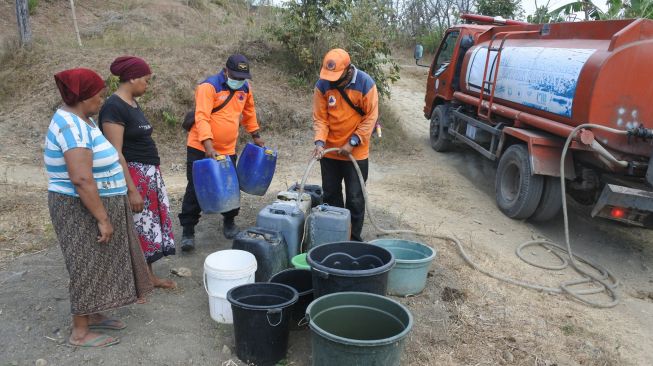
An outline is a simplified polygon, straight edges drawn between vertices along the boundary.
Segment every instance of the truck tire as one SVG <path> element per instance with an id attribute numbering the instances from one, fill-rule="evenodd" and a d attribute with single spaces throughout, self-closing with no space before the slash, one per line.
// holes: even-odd
<path id="1" fill-rule="evenodd" d="M 544 177 L 540 175 L 533 175 L 531 171 L 528 149 L 523 145 L 519 144 L 510 146 L 502 155 L 498 166 L 495 183 L 496 200 L 499 208 L 506 216 L 515 219 L 525 219 L 531 217 L 537 208 L 542 196 Z"/>
<path id="2" fill-rule="evenodd" d="M 434 108 L 431 116 L 429 136 L 430 134 L 430 142 L 431 146 L 435 151 L 444 152 L 448 150 L 451 146 L 451 142 L 446 135 L 445 127 L 444 126 L 448 119 L 447 110 L 449 109 L 444 105 L 439 105 Z"/>
<path id="3" fill-rule="evenodd" d="M 544 183 L 543 192 L 539 204 L 534 213 L 529 219 L 536 222 L 545 222 L 551 220 L 559 213 L 562 206 L 561 197 L 560 177 L 546 176 L 544 179 Z"/>

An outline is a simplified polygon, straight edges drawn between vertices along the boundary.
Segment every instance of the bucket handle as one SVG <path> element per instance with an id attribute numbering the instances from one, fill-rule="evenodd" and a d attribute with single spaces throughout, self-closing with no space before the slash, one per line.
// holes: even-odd
<path id="1" fill-rule="evenodd" d="M 323 279 L 327 279 L 329 278 L 329 274 L 314 267 L 311 267 L 312 271 L 314 271 L 318 276 L 319 277 Z"/>
<path id="2" fill-rule="evenodd" d="M 212 295 L 209 292 L 206 282 L 206 276 L 207 276 L 205 272 L 203 275 L 203 282 L 204 288 L 207 294 L 210 295 Z"/>
<path id="3" fill-rule="evenodd" d="M 306 314 L 297 324 L 298 327 L 302 327 L 306 325 L 310 322 L 308 314 Z"/>
<path id="4" fill-rule="evenodd" d="M 269 326 L 276 327 L 280 325 L 283 319 L 283 316 L 282 309 L 278 308 L 276 309 L 271 309 L 267 311 L 266 316 Z M 279 321 L 275 324 L 272 323 L 270 319 L 270 314 L 279 314 Z"/>
<path id="5" fill-rule="evenodd" d="M 217 296 L 213 294 L 209 291 L 206 280 L 207 279 L 207 275 L 205 272 L 203 275 L 203 282 L 204 288 L 207 294 L 212 297 L 216 297 Z"/>

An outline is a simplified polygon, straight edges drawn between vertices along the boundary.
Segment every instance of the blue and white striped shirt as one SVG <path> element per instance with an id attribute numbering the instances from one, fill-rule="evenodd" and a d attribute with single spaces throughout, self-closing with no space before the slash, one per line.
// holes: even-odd
<path id="1" fill-rule="evenodd" d="M 64 157 L 65 152 L 74 148 L 84 148 L 91 149 L 93 153 L 93 164 L 92 171 L 100 196 L 105 196 L 125 195 L 127 191 L 126 181 L 122 167 L 119 162 L 119 156 L 117 151 L 104 136 L 95 123 L 91 126 L 73 113 L 58 109 L 51 120 L 45 142 L 44 160 L 47 173 L 49 179 L 48 190 L 54 192 L 77 197 L 79 196 L 69 177 Z"/>

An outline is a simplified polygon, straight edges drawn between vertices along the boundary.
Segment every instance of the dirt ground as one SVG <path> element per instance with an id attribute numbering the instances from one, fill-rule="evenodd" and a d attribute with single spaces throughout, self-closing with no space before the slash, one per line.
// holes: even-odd
<path id="1" fill-rule="evenodd" d="M 397 299 L 408 306 L 415 318 L 415 325 L 406 342 L 402 365 L 648 365 L 653 347 L 653 248 L 651 232 L 589 218 L 586 207 L 571 206 L 571 226 L 574 249 L 604 265 L 619 277 L 622 303 L 612 309 L 592 309 L 564 297 L 545 294 L 500 283 L 467 267 L 449 244 L 439 241 L 428 242 L 439 251 L 424 292 L 417 296 Z M 39 166 L 2 167 L 2 235 L 14 235 L 27 242 L 32 236 L 46 239 L 42 250 L 25 255 L 3 246 L 4 258 L 0 265 L 0 365 L 33 365 L 37 359 L 45 359 L 51 365 L 89 364 L 176 365 L 241 364 L 235 356 L 232 326 L 214 323 L 209 316 L 207 297 L 202 286 L 202 266 L 204 258 L 213 251 L 230 248 L 231 243 L 222 238 L 220 220 L 214 216 L 205 216 L 198 227 L 198 249 L 194 254 L 169 257 L 154 266 L 160 276 L 170 276 L 170 268 L 185 267 L 192 269 L 192 277 L 175 279 L 180 287 L 173 291 L 156 291 L 147 304 L 130 306 L 111 313 L 125 320 L 130 327 L 118 333 L 123 342 L 108 349 L 90 350 L 71 348 L 64 343 L 70 332 L 67 276 L 60 253 L 43 212 L 45 179 Z M 428 125 L 422 114 L 424 71 L 407 66 L 399 83 L 393 89 L 392 105 L 409 135 L 406 153 L 375 151 L 371 159 L 369 190 L 372 210 L 384 226 L 457 235 L 480 266 L 521 279 L 554 284 L 574 276 L 570 273 L 552 273 L 522 264 L 513 253 L 517 244 L 538 235 L 562 241 L 562 222 L 559 218 L 548 224 L 534 225 L 505 218 L 495 207 L 493 196 L 494 166 L 464 147 L 446 155 L 431 151 L 427 141 Z M 307 162 L 310 145 L 308 132 L 291 142 L 272 135 L 268 141 L 282 147 L 278 170 L 272 186 L 265 198 L 244 195 L 243 210 L 238 222 L 243 228 L 254 224 L 256 212 L 272 199 L 272 194 L 299 179 Z M 310 365 L 310 331 L 292 332 L 286 365 Z M 179 212 L 185 180 L 173 157 L 163 167 L 175 214 Z M 8 215 L 12 209 L 19 219 L 33 221 L 34 233 L 12 233 Z M 367 240 L 377 237 L 368 224 L 363 234 Z M 546 253 L 533 250 L 530 255 L 546 260 Z M 33 207 L 38 216 L 21 214 Z M 310 180 L 320 182 L 317 170 Z"/>
<path id="2" fill-rule="evenodd" d="M 245 195 L 238 223 L 242 228 L 254 225 L 256 213 L 272 200 L 274 194 L 300 179 L 310 156 L 310 90 L 289 85 L 289 75 L 275 65 L 277 55 L 265 44 L 254 42 L 263 30 L 260 18 L 250 18 L 254 25 L 245 29 L 231 19 L 244 16 L 241 9 L 214 5 L 200 10 L 188 7 L 196 1 L 90 0 L 78 3 L 77 15 L 87 49 L 77 49 L 67 20 L 68 9 L 58 2 L 41 2 L 32 20 L 37 41 L 32 53 L 17 52 L 0 66 L 0 227 L 0 365 L 34 365 L 39 358 L 52 365 L 242 365 L 235 355 L 232 327 L 212 322 L 202 281 L 203 260 L 209 253 L 232 247 L 221 235 L 220 217 L 204 216 L 197 229 L 198 249 L 191 255 L 178 254 L 155 263 L 156 273 L 177 280 L 177 291 L 157 290 L 145 305 L 128 306 L 110 313 L 128 323 L 127 330 L 111 333 L 121 338 L 121 344 L 106 349 L 90 350 L 69 347 L 65 342 L 70 333 L 68 277 L 50 222 L 41 147 L 47 122 L 59 102 L 50 76 L 65 67 L 82 65 L 106 72 L 107 65 L 117 55 L 131 52 L 152 61 L 159 78 L 153 85 L 146 112 L 159 117 L 163 111 L 183 116 L 193 84 L 215 67 L 228 53 L 244 49 L 253 59 L 255 94 L 268 145 L 280 148 L 279 163 L 273 184 L 264 198 Z M 649 365 L 653 356 L 653 232 L 589 217 L 589 208 L 570 202 L 570 224 L 574 250 L 608 268 L 619 278 L 621 303 L 613 309 L 592 309 L 563 296 L 540 293 L 498 282 L 468 267 L 448 242 L 412 238 L 432 245 L 438 251 L 425 291 L 417 296 L 396 299 L 408 306 L 416 322 L 405 344 L 402 365 Z M 506 218 L 495 208 L 493 187 L 495 166 L 474 152 L 461 146 L 446 154 L 435 153 L 428 145 L 428 122 L 422 115 L 426 71 L 402 59 L 402 78 L 394 87 L 390 106 L 407 137 L 387 126 L 384 141 L 373 148 L 368 185 L 372 211 L 383 227 L 456 235 L 481 267 L 513 277 L 554 286 L 577 275 L 570 271 L 552 272 L 530 267 L 513 254 L 519 243 L 541 236 L 563 244 L 562 218 L 538 225 Z M 179 212 L 185 183 L 183 136 L 174 128 L 159 125 L 155 132 L 174 216 Z M 286 365 L 310 365 L 310 331 L 292 332 Z M 0 44 L 14 30 L 12 1 L 0 2 Z M 534 249 L 524 253 L 537 261 L 554 262 L 548 253 Z M 171 268 L 191 268 L 193 276 L 181 279 L 170 274 Z M 368 223 L 363 234 L 369 240 L 378 237 Z M 309 181 L 320 183 L 318 168 Z M 182 232 L 174 219 L 176 236 Z M 225 39 L 226 28 L 235 36 Z"/>

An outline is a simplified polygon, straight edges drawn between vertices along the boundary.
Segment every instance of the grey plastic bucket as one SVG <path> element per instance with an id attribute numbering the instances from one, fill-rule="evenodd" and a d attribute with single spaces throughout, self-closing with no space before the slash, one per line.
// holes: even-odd
<path id="1" fill-rule="evenodd" d="M 403 349 L 404 340 L 412 328 L 413 319 L 408 309 L 400 303 L 386 297 L 370 293 L 354 292 L 341 292 L 323 296 L 315 300 L 308 306 L 306 314 L 312 334 L 312 366 L 323 366 L 343 365 L 350 366 L 399 366 Z"/>
<path id="2" fill-rule="evenodd" d="M 388 284 L 388 295 L 404 296 L 418 294 L 425 288 L 428 274 L 432 263 L 436 255 L 436 251 L 427 245 L 412 241 L 397 239 L 377 239 L 369 243 L 385 248 L 395 256 L 395 265 L 389 273 Z"/>

